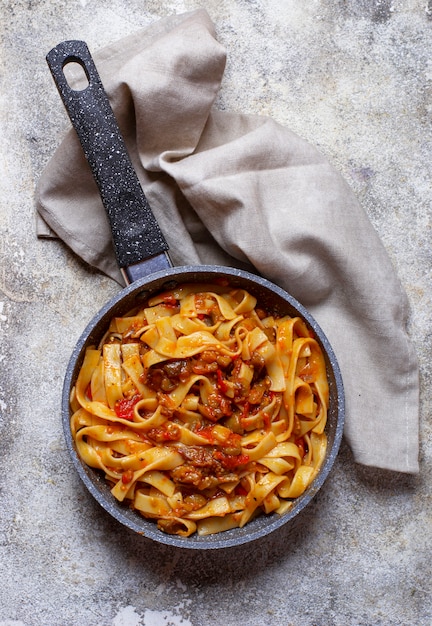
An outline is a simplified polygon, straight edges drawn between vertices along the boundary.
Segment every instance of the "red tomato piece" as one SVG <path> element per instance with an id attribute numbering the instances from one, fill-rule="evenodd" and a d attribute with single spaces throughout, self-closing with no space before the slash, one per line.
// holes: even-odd
<path id="1" fill-rule="evenodd" d="M 136 395 L 131 398 L 127 398 L 117 401 L 114 408 L 116 414 L 119 418 L 124 419 L 129 421 L 133 421 L 134 417 L 134 407 L 141 399 L 141 395 Z"/>

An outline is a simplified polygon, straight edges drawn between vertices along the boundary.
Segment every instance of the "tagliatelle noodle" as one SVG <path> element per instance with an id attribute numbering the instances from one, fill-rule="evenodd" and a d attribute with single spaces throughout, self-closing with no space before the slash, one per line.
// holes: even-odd
<path id="1" fill-rule="evenodd" d="M 184 284 L 149 299 L 142 308 L 112 319 L 100 345 L 88 348 L 71 396 L 71 431 L 79 457 L 89 466 L 102 471 L 110 484 L 113 497 L 128 504 L 146 518 L 154 520 L 161 531 L 187 537 L 194 533 L 205 535 L 243 526 L 257 515 L 284 514 L 315 479 L 325 457 L 327 442 L 325 431 L 329 394 L 325 362 L 320 346 L 301 317 L 279 316 L 273 311 L 265 311 L 249 292 L 222 284 Z"/>

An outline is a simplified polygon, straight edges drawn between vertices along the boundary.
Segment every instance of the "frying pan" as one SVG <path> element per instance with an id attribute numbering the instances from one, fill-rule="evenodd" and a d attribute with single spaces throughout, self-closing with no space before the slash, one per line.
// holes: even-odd
<path id="1" fill-rule="evenodd" d="M 280 287 L 261 277 L 239 269 L 211 265 L 173 267 L 168 256 L 168 246 L 151 210 L 132 165 L 109 102 L 87 45 L 81 41 L 64 41 L 47 54 L 47 61 L 62 100 L 78 136 L 98 187 L 111 227 L 116 258 L 127 285 L 95 315 L 83 332 L 74 349 L 67 367 L 62 396 L 62 420 L 67 447 L 74 465 L 85 486 L 103 508 L 123 525 L 144 536 L 161 543 L 184 548 L 203 549 L 215 549 L 241 545 L 267 535 L 293 519 L 306 507 L 324 483 L 335 461 L 342 437 L 345 413 L 342 377 L 334 352 L 326 336 L 312 315 L 294 298 Z M 233 288 L 245 289 L 258 299 L 260 305 L 280 315 L 301 316 L 312 330 L 324 354 L 329 384 L 329 409 L 326 429 L 328 444 L 325 460 L 316 478 L 303 495 L 296 499 L 290 511 L 283 515 L 273 514 L 259 516 L 243 527 L 204 537 L 194 535 L 187 537 L 165 534 L 157 529 L 156 525 L 114 498 L 101 472 L 88 467 L 78 456 L 70 429 L 70 394 L 81 366 L 86 348 L 99 343 L 107 328 L 112 317 L 125 314 L 150 296 L 184 282 L 219 282 L 225 278 Z M 78 63 L 85 73 L 88 84 L 83 90 L 72 89 L 63 70 L 68 63 Z"/>

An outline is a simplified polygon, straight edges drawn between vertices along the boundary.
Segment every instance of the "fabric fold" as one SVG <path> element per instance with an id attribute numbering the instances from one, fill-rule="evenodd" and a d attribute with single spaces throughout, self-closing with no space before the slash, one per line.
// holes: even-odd
<path id="1" fill-rule="evenodd" d="M 268 117 L 220 111 L 214 106 L 225 68 L 226 52 L 216 39 L 214 26 L 205 10 L 169 17 L 93 55 L 115 112 L 137 174 L 170 247 L 173 264 L 214 263 L 252 269 L 286 289 L 311 311 L 332 343 L 343 373 L 347 405 L 345 435 L 357 462 L 371 466 L 411 473 L 418 471 L 418 367 L 415 353 L 407 335 L 408 301 L 384 247 L 349 186 L 331 164 L 314 146 Z M 46 238 L 52 230 L 81 258 L 121 283 L 121 277 L 114 258 L 108 224 L 100 198 L 75 133 L 71 130 L 58 148 L 40 178 L 37 190 L 37 210 L 41 221 L 39 235 Z"/>

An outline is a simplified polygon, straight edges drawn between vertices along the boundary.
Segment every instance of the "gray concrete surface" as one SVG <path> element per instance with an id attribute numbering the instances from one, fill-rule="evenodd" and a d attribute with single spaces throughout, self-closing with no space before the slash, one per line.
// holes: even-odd
<path id="1" fill-rule="evenodd" d="M 202 3 L 192 0 L 72 0 L 0 0 L 0 114 L 1 136 L 0 198 L 0 371 L 0 626 L 228 626 L 427 625 L 432 623 L 431 589 L 432 571 L 432 445 L 431 430 L 432 300 L 431 182 L 432 170 L 432 9 L 425 0 L 210 0 Z M 270 115 L 318 146 L 342 172 L 359 197 L 383 241 L 407 291 L 411 306 L 410 332 L 418 351 L 421 371 L 421 474 L 415 477 L 356 467 L 345 444 L 325 488 L 296 523 L 250 546 L 203 554 L 155 545 L 121 528 L 100 509 L 83 488 L 68 459 L 61 429 L 60 400 L 63 374 L 72 348 L 88 319 L 118 290 L 118 285 L 83 266 L 62 244 L 38 241 L 34 234 L 34 188 L 41 171 L 69 125 L 43 58 L 62 39 L 81 38 L 94 50 L 165 15 L 190 10 L 204 5 L 217 25 L 218 37 L 228 49 L 228 64 L 217 106 L 230 110 Z"/>

